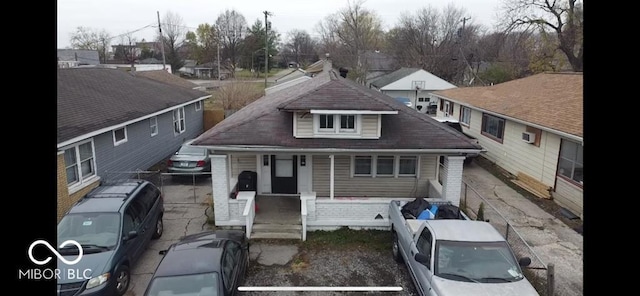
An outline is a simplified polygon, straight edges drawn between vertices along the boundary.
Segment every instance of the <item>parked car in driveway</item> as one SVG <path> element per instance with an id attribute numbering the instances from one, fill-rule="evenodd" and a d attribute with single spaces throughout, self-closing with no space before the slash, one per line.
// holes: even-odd
<path id="1" fill-rule="evenodd" d="M 167 164 L 167 169 L 169 173 L 179 173 L 190 174 L 211 172 L 211 163 L 208 149 L 200 147 L 195 147 L 190 145 L 191 141 L 188 141 L 183 144 L 175 154 L 170 157 Z"/>
<path id="2" fill-rule="evenodd" d="M 146 296 L 178 295 L 227 296 L 238 294 L 238 287 L 244 282 L 249 266 L 249 243 L 244 232 L 239 230 L 215 230 L 185 236 L 165 250 L 159 252 L 163 257 L 156 269 L 144 294 Z"/>
<path id="3" fill-rule="evenodd" d="M 58 278 L 58 295 L 124 295 L 129 286 L 133 264 L 140 258 L 152 239 L 161 238 L 164 229 L 163 220 L 164 207 L 162 194 L 154 184 L 144 180 L 125 180 L 100 184 L 77 202 L 64 216 L 58 224 L 57 231 L 58 251 L 67 262 L 72 262 L 82 253 L 81 259 L 76 263 L 66 263 L 59 258 L 57 267 L 61 270 L 73 270 L 82 273 L 82 277 L 75 276 L 71 278 L 64 274 Z M 62 244 L 71 240 L 79 244 Z"/>

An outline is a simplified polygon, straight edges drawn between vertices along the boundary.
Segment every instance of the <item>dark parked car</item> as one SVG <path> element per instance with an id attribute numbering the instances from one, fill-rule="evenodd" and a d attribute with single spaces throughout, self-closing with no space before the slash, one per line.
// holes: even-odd
<path id="1" fill-rule="evenodd" d="M 76 264 L 67 264 L 58 258 L 57 268 L 63 270 L 75 270 L 78 274 L 71 278 L 63 274 L 58 280 L 58 295 L 124 295 L 129 286 L 131 269 L 147 247 L 151 239 L 156 239 L 162 236 L 164 206 L 161 191 L 153 184 L 144 180 L 125 180 L 101 184 L 83 197 L 66 213 L 57 226 L 57 234 L 58 246 L 69 240 L 75 241 L 81 246 L 83 254 Z M 79 257 L 80 250 L 73 244 L 69 244 L 57 250 L 69 262 Z"/>
<path id="2" fill-rule="evenodd" d="M 215 231 L 208 231 L 183 237 L 180 241 L 172 245 L 167 249 L 159 252 L 164 255 L 153 275 L 145 292 L 144 296 L 180 295 L 225 296 L 238 295 L 238 288 L 244 281 L 249 265 L 249 243 L 243 231 L 235 230 L 219 230 Z"/>
<path id="3" fill-rule="evenodd" d="M 200 147 L 190 146 L 191 140 L 182 145 L 176 153 L 169 158 L 167 165 L 168 173 L 190 174 L 211 172 L 211 162 L 208 149 Z"/>

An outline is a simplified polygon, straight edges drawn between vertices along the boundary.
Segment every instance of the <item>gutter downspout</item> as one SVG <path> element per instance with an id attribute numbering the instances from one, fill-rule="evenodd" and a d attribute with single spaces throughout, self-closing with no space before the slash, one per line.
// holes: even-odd
<path id="1" fill-rule="evenodd" d="M 334 198 L 334 171 L 335 167 L 334 162 L 334 155 L 332 154 L 333 155 L 329 155 L 330 161 L 330 199 L 333 200 Z"/>

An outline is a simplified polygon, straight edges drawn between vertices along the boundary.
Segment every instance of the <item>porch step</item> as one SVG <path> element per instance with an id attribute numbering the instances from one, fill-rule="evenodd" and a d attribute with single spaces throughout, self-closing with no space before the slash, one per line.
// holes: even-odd
<path id="1" fill-rule="evenodd" d="M 252 230 L 251 239 L 302 239 L 302 226 L 295 224 L 283 224 L 265 223 L 263 224 L 254 224 Z"/>

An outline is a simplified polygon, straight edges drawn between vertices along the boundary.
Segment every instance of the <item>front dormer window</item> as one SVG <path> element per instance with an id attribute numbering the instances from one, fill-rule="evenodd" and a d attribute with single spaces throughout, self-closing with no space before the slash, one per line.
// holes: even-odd
<path id="1" fill-rule="evenodd" d="M 338 137 L 343 136 L 356 136 L 360 134 L 361 116 L 360 114 L 314 114 L 314 129 L 316 135 L 327 136 L 334 136 Z"/>

